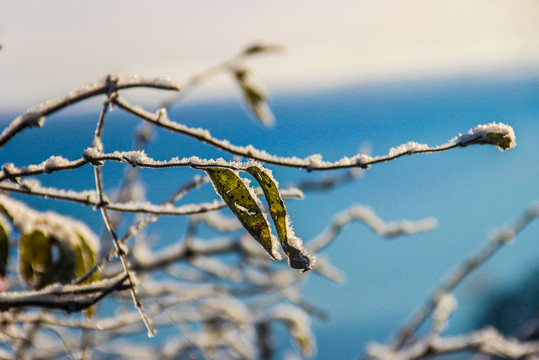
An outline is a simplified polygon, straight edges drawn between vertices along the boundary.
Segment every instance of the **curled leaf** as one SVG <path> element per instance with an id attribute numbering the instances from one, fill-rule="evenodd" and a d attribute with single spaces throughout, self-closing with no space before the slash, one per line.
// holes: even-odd
<path id="1" fill-rule="evenodd" d="M 54 282 L 67 283 L 85 274 L 96 262 L 99 247 L 97 237 L 81 222 L 51 212 L 41 213 L 29 208 L 25 205 L 6 196 L 0 196 L 0 209 L 10 220 L 15 228 L 21 235 L 19 243 L 19 268 L 22 279 L 32 288 L 40 288 Z M 88 281 L 96 280 L 99 275 L 95 274 Z"/>
<path id="2" fill-rule="evenodd" d="M 280 259 L 277 242 L 274 235 L 271 234 L 270 228 L 267 220 L 258 203 L 258 200 L 250 190 L 244 181 L 234 172 L 228 169 L 220 168 L 207 168 L 205 170 L 209 177 L 216 191 L 236 216 L 245 229 L 251 234 L 251 236 L 261 244 L 271 257 L 275 259 Z"/>
<path id="3" fill-rule="evenodd" d="M 249 56 L 263 53 L 272 52 L 279 52 L 283 50 L 283 46 L 279 45 L 269 45 L 258 42 L 252 44 L 248 46 L 242 51 L 241 55 L 244 56 Z"/>
<path id="4" fill-rule="evenodd" d="M 30 233 L 23 234 L 19 241 L 19 269 L 21 277 L 27 284 L 33 288 L 40 288 L 53 282 L 53 255 L 50 238 L 45 235 L 42 231 L 37 230 Z"/>
<path id="5" fill-rule="evenodd" d="M 29 233 L 22 234 L 19 245 L 19 264 L 21 276 L 26 283 L 33 288 L 41 288 L 52 283 L 68 283 L 73 280 L 84 275 L 95 263 L 96 257 L 95 252 L 81 236 L 78 240 L 63 238 L 58 238 L 57 235 L 47 233 L 46 229 L 37 228 Z M 94 274 L 89 281 L 95 281 L 98 275 Z"/>
<path id="6" fill-rule="evenodd" d="M 282 247 L 289 259 L 289 264 L 292 268 L 304 270 L 304 272 L 310 270 L 313 262 L 311 256 L 303 246 L 301 240 L 295 236 L 290 224 L 290 220 L 286 210 L 285 205 L 278 188 L 278 184 L 271 174 L 270 171 L 259 166 L 250 166 L 245 170 L 254 177 L 261 187 L 264 193 L 269 208 L 269 212 L 273 221 Z"/>
<path id="7" fill-rule="evenodd" d="M 275 121 L 272 113 L 267 103 L 267 97 L 263 90 L 259 86 L 255 85 L 251 79 L 250 74 L 247 70 L 238 68 L 234 70 L 234 75 L 241 89 L 245 103 L 248 109 L 255 117 L 259 121 L 265 126 L 268 127 L 273 125 Z"/>

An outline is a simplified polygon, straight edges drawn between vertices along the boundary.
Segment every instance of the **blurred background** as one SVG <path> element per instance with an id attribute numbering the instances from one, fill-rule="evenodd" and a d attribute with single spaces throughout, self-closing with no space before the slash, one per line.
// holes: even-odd
<path id="1" fill-rule="evenodd" d="M 0 122 L 4 128 L 16 115 L 44 101 L 60 97 L 113 71 L 123 75 L 168 76 L 180 85 L 191 76 L 233 56 L 254 40 L 286 46 L 282 54 L 254 58 L 249 64 L 261 84 L 271 91 L 270 105 L 276 118 L 276 126 L 268 129 L 253 121 L 244 111 L 237 85 L 227 76 L 215 77 L 170 111 L 172 120 L 209 129 L 215 137 L 240 145 L 250 144 L 276 155 L 302 157 L 319 152 L 329 161 L 356 154 L 361 147 L 377 155 L 386 154 L 389 148 L 412 140 L 437 146 L 479 124 L 497 121 L 514 126 L 518 146 L 503 154 L 492 147 L 476 146 L 437 154 L 417 155 L 374 166 L 358 180 L 325 193 L 307 193 L 306 199 L 287 203 L 296 234 L 307 241 L 323 230 L 335 214 L 355 204 L 368 205 L 386 221 L 436 216 L 440 226 L 430 233 L 384 241 L 360 224 L 349 225 L 325 253 L 346 276 L 346 283 L 340 286 L 311 275 L 303 285 L 309 301 L 328 312 L 328 321 L 314 321 L 319 358 L 354 358 L 361 354 L 367 341 L 386 341 L 433 290 L 447 273 L 486 242 L 493 230 L 507 224 L 539 200 L 539 3 L 533 0 L 423 1 L 372 0 L 308 1 L 161 1 L 150 4 L 144 1 L 40 2 L 3 0 L 0 5 Z M 447 331 L 460 334 L 492 322 L 508 333 L 515 332 L 523 320 L 539 316 L 537 278 L 539 250 L 537 221 L 465 282 L 456 293 L 460 305 Z M 91 101 L 49 118 L 43 128 L 27 130 L 0 151 L 0 162 L 21 166 L 39 163 L 55 153 L 75 160 L 91 142 L 100 107 L 99 102 Z M 215 157 L 225 154 L 187 139 L 161 132 L 146 153 L 157 159 L 188 156 Z M 138 121 L 116 112 L 104 132 L 105 150 L 129 150 Z M 96 233 L 101 233 L 101 220 L 89 208 L 19 197 L 36 208 L 49 208 L 87 221 Z M 91 172 L 75 171 L 70 179 L 52 174 L 41 179 L 45 185 L 83 190 L 93 187 Z M 149 200 L 164 200 L 154 189 L 175 189 L 170 179 L 143 170 Z M 272 168 L 282 186 L 301 180 L 323 178 L 327 174 Z M 167 219 L 152 229 L 165 245 L 182 237 L 175 219 Z M 151 109 L 166 96 L 161 92 L 131 91 L 126 97 Z M 112 171 L 107 189 L 114 190 L 122 171 Z M 189 200 L 212 199 L 209 191 Z M 185 176 L 178 170 L 167 172 L 173 176 Z"/>

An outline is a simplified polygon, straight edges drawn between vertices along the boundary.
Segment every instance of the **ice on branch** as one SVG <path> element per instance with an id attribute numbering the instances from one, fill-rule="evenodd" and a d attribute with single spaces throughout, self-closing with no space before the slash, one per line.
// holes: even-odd
<path id="1" fill-rule="evenodd" d="M 201 311 L 205 314 L 207 318 L 216 317 L 222 317 L 238 324 L 249 324 L 252 320 L 252 315 L 246 305 L 239 300 L 231 297 L 226 297 L 222 298 L 211 298 L 200 301 L 201 307 Z"/>
<path id="2" fill-rule="evenodd" d="M 392 147 L 388 152 L 388 156 L 391 157 L 398 155 L 407 154 L 412 154 L 419 151 L 424 151 L 429 149 L 429 146 L 425 144 L 422 144 L 412 141 L 406 143 L 396 147 Z"/>
<path id="3" fill-rule="evenodd" d="M 340 232 L 344 226 L 354 221 L 360 221 L 373 230 L 377 235 L 388 238 L 391 238 L 402 235 L 414 234 L 433 230 L 439 224 L 435 218 L 427 218 L 416 221 L 403 220 L 398 222 L 386 222 L 377 216 L 373 210 L 366 206 L 353 206 L 348 209 L 338 214 L 329 228 L 323 233 L 309 243 L 308 247 L 311 252 L 317 253 L 331 243 Z"/>
<path id="4" fill-rule="evenodd" d="M 38 165 L 30 165 L 25 167 L 19 168 L 11 163 L 7 163 L 2 166 L 3 171 L 2 176 L 10 179 L 10 175 L 16 176 L 22 173 L 27 173 L 42 172 L 46 174 L 54 172 L 58 169 L 68 167 L 74 164 L 61 156 L 52 156 Z"/>
<path id="5" fill-rule="evenodd" d="M 454 139 L 455 143 L 460 146 L 463 147 L 474 144 L 486 145 L 485 144 L 495 145 L 502 151 L 512 148 L 516 146 L 516 140 L 514 131 L 511 126 L 501 123 L 492 122 L 488 124 L 479 125 L 474 128 L 469 130 L 467 134 L 461 135 Z"/>
<path id="6" fill-rule="evenodd" d="M 270 316 L 274 319 L 283 321 L 288 326 L 290 333 L 304 356 L 311 357 L 315 355 L 316 351 L 316 341 L 311 329 L 309 316 L 302 310 L 286 304 L 282 304 L 275 306 Z"/>
<path id="7" fill-rule="evenodd" d="M 91 248 L 97 250 L 99 249 L 99 241 L 94 233 L 82 222 L 55 213 L 51 211 L 43 212 L 36 211 L 30 208 L 23 203 L 12 199 L 4 195 L 0 195 L 0 206 L 5 214 L 9 217 L 13 225 L 18 232 L 23 233 L 31 232 L 36 227 L 48 234 L 52 234 L 59 238 L 68 240 L 74 243 L 79 242 L 81 235 Z"/>

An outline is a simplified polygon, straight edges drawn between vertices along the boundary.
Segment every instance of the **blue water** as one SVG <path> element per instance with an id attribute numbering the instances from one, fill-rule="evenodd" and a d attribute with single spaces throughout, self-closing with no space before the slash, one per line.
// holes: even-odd
<path id="1" fill-rule="evenodd" d="M 274 94 L 271 104 L 277 119 L 277 127 L 264 129 L 247 117 L 237 101 L 186 104 L 172 109 L 171 118 L 185 124 L 209 129 L 215 137 L 228 139 L 238 145 L 252 144 L 273 154 L 305 156 L 320 152 L 327 160 L 336 160 L 345 155 L 354 155 L 363 144 L 370 144 L 374 155 L 386 153 L 389 148 L 411 140 L 437 145 L 482 123 L 500 121 L 515 127 L 518 147 L 503 153 L 491 146 L 475 146 L 437 154 L 417 155 L 374 166 L 361 179 L 324 194 L 310 192 L 303 201 L 289 201 L 288 208 L 297 234 L 307 241 L 324 229 L 334 214 L 354 204 L 370 205 L 384 220 L 416 219 L 433 216 L 440 220 L 439 228 L 430 233 L 387 240 L 381 239 L 360 224 L 350 224 L 324 254 L 346 274 L 346 284 L 336 285 L 313 275 L 302 285 L 307 299 L 330 314 L 328 322 L 312 321 L 318 340 L 318 358 L 354 358 L 361 354 L 367 341 L 386 341 L 435 287 L 447 272 L 485 242 L 493 229 L 509 223 L 539 198 L 539 78 L 499 82 L 494 77 L 350 87 L 327 92 L 287 95 Z M 537 243 L 538 222 L 524 230 L 513 244 L 502 251 L 463 284 L 457 293 L 460 308 L 452 319 L 449 332 L 454 333 L 475 328 L 474 312 L 493 294 L 515 283 L 538 265 L 539 247 Z M 40 162 L 56 153 L 75 160 L 91 142 L 100 107 L 91 112 L 76 107 L 48 119 L 43 128 L 28 130 L 0 150 L 0 164 L 10 161 L 20 166 Z M 227 156 L 221 152 L 183 137 L 160 131 L 146 153 L 156 159 L 197 155 L 204 157 Z M 104 130 L 105 151 L 130 150 L 133 134 L 140 121 L 114 109 Z M 195 172 L 185 169 L 145 170 L 141 174 L 151 185 L 147 189 L 148 198 L 155 202 L 164 200 L 170 192 Z M 34 207 L 44 209 L 53 204 L 56 211 L 84 219 L 97 233 L 101 232 L 101 219 L 92 209 L 58 201 L 46 201 L 19 196 Z M 71 176 L 53 174 L 40 177 L 45 185 L 81 190 L 93 188 L 92 168 L 86 167 L 72 172 Z M 328 174 L 270 167 L 283 187 L 297 180 L 320 177 Z M 181 221 L 168 217 L 151 231 L 159 231 L 165 244 L 182 237 Z M 106 188 L 113 191 L 124 166 L 108 165 L 104 167 Z M 200 191 L 191 195 L 185 202 L 213 199 L 211 192 Z M 13 116 L 6 114 L 1 119 L 9 120 Z"/>

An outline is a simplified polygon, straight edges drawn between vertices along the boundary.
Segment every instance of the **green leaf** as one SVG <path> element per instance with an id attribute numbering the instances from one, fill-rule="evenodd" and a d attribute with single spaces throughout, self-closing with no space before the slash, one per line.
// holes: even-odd
<path id="1" fill-rule="evenodd" d="M 77 233 L 80 240 L 80 246 L 78 250 L 78 258 L 81 260 L 77 262 L 76 275 L 77 278 L 81 277 L 96 264 L 97 258 L 96 252 L 92 249 L 91 244 L 84 236 L 79 233 Z M 86 282 L 92 282 L 98 280 L 99 276 L 99 272 L 95 272 Z"/>
<path id="2" fill-rule="evenodd" d="M 257 202 L 256 196 L 254 196 L 245 183 L 236 173 L 228 169 L 222 168 L 207 168 L 205 170 L 209 177 L 216 191 L 236 216 L 240 222 L 253 238 L 259 242 L 272 258 L 276 259 L 280 258 L 277 248 L 277 241 L 271 233 L 268 222 Z"/>
<path id="3" fill-rule="evenodd" d="M 84 275 L 95 264 L 99 246 L 98 239 L 83 223 L 49 211 L 44 213 L 36 211 L 28 207 L 23 203 L 0 194 L 0 209 L 6 216 L 21 235 L 19 243 L 19 268 L 22 279 L 32 288 L 39 288 L 55 282 L 68 283 L 75 279 Z M 95 281 L 99 275 L 94 275 L 87 282 Z"/>
<path id="4" fill-rule="evenodd" d="M 46 236 L 41 230 L 34 230 L 33 232 L 22 235 L 19 242 L 19 262 L 20 274 L 23 280 L 33 288 L 40 288 L 52 282 L 53 260 L 50 237 Z"/>
<path id="5" fill-rule="evenodd" d="M 76 234 L 80 240 L 80 246 L 77 247 L 77 260 L 75 266 L 75 277 L 78 278 L 82 277 L 89 270 L 95 265 L 97 258 L 96 252 L 92 250 L 91 243 L 82 234 L 78 233 Z M 95 313 L 95 307 L 93 306 L 85 309 L 85 313 L 88 318 L 92 318 Z M 89 279 L 82 283 L 90 283 L 99 280 L 99 273 L 96 271 Z"/>
<path id="6" fill-rule="evenodd" d="M 8 230 L 5 225 L 0 220 L 0 278 L 4 278 L 6 275 L 6 271 L 8 262 L 9 248 L 9 243 Z"/>
<path id="7" fill-rule="evenodd" d="M 269 171 L 261 167 L 255 166 L 250 166 L 245 170 L 254 177 L 261 187 L 264 193 L 269 209 L 270 214 L 275 226 L 282 247 L 289 259 L 289 264 L 292 268 L 304 270 L 304 272 L 310 270 L 312 266 L 312 262 L 311 257 L 302 245 L 302 241 L 294 235 L 286 209 L 284 202 L 280 194 L 277 183 Z"/>
<path id="8" fill-rule="evenodd" d="M 95 253 L 82 236 L 72 237 L 72 234 L 68 234 L 64 237 L 57 237 L 61 234 L 52 235 L 48 234 L 43 229 L 36 228 L 31 232 L 22 235 L 19 243 L 20 263 L 20 268 L 21 276 L 26 283 L 33 288 L 39 288 L 55 282 L 68 283 L 75 279 L 84 275 L 95 263 L 96 257 Z M 94 274 L 87 282 L 95 281 L 98 274 Z"/>

